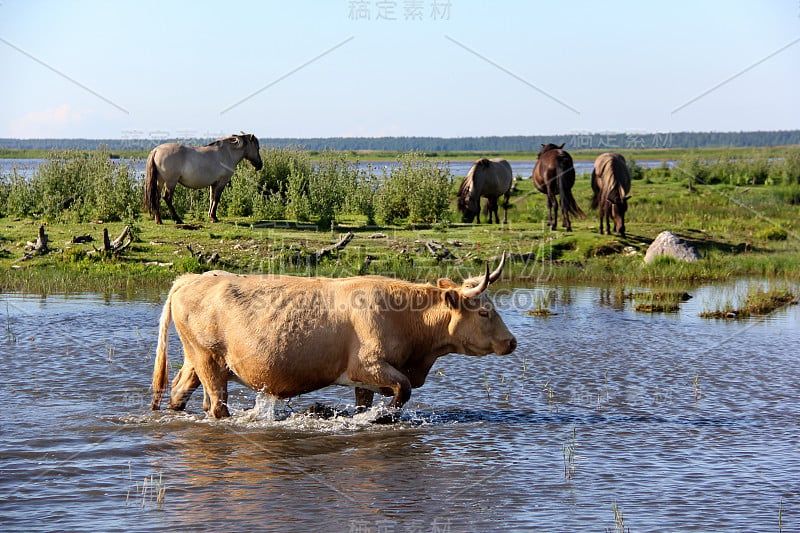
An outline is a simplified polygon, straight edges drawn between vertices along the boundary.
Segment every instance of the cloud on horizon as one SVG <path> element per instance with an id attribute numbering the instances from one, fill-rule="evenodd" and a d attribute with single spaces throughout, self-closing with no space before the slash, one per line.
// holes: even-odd
<path id="1" fill-rule="evenodd" d="M 84 119 L 91 115 L 90 111 L 77 110 L 68 104 L 64 104 L 59 107 L 33 111 L 27 113 L 21 117 L 11 120 L 8 125 L 11 138 L 57 137 L 70 137 L 70 131 L 82 123 Z"/>

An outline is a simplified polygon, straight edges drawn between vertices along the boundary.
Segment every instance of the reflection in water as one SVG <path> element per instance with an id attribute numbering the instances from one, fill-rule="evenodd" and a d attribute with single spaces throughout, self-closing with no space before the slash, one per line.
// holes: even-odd
<path id="1" fill-rule="evenodd" d="M 414 391 L 403 422 L 388 427 L 369 424 L 370 417 L 314 420 L 298 414 L 315 401 L 346 407 L 353 401 L 351 390 L 333 387 L 279 405 L 276 417 L 248 389 L 232 389 L 233 420 L 209 421 L 202 414 L 200 393 L 191 398 L 188 413 L 149 412 L 149 389 L 160 309 L 159 301 L 128 301 L 93 296 L 33 298 L 5 296 L 6 347 L 0 354 L 6 372 L 1 389 L 0 529 L 34 531 L 79 529 L 160 531 L 164 529 L 392 531 L 535 529 L 601 531 L 614 525 L 612 506 L 617 502 L 632 530 L 750 530 L 774 529 L 780 501 L 785 518 L 796 515 L 798 421 L 800 417 L 800 309 L 792 305 L 767 318 L 743 322 L 704 320 L 696 316 L 720 299 L 748 293 L 745 284 L 688 288 L 693 297 L 672 314 L 637 314 L 618 288 L 535 286 L 501 295 L 496 304 L 520 345 L 512 355 L 477 358 L 452 355 L 439 360 L 424 386 Z M 135 492 L 149 476 L 164 480 L 164 500 L 157 504 Z M 564 448 L 574 433 L 577 446 L 573 479 L 564 478 Z M 556 313 L 547 318 L 522 313 L 541 301 Z M 181 347 L 175 334 L 169 350 L 172 363 L 179 364 Z"/>

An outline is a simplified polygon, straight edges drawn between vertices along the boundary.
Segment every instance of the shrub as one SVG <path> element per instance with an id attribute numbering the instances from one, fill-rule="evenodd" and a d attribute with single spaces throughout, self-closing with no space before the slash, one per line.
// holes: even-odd
<path id="1" fill-rule="evenodd" d="M 15 174 L 8 178 L 9 208 L 16 215 L 40 214 L 46 218 L 68 220 L 77 222 L 100 219 L 107 221 L 132 220 L 139 212 L 141 201 L 141 186 L 135 178 L 133 169 L 129 164 L 112 162 L 107 151 L 100 150 L 88 152 L 72 151 L 51 154 L 48 161 L 41 164 L 34 175 L 28 181 Z"/>
<path id="2" fill-rule="evenodd" d="M 757 232 L 756 235 L 757 238 L 766 240 L 775 241 L 780 241 L 788 239 L 788 234 L 784 229 L 777 226 L 770 226 Z"/>
<path id="3" fill-rule="evenodd" d="M 286 215 L 287 194 L 290 176 L 294 171 L 296 176 L 310 174 L 313 169 L 309 153 L 295 148 L 287 147 L 283 148 L 261 148 L 263 167 L 257 171 L 249 163 L 245 162 L 238 165 L 229 185 L 223 193 L 220 204 L 220 210 L 227 216 L 250 216 L 263 219 L 283 219 Z"/>
<path id="4" fill-rule="evenodd" d="M 644 171 L 642 167 L 636 163 L 635 159 L 629 158 L 626 162 L 630 176 L 632 180 L 642 180 L 644 176 Z"/>
<path id="5" fill-rule="evenodd" d="M 390 170 L 388 176 L 385 171 L 383 182 L 376 195 L 376 211 L 379 218 L 386 224 L 393 224 L 402 219 L 406 219 L 408 223 L 428 223 L 449 221 L 450 192 L 453 184 L 453 180 L 447 165 L 435 164 L 416 153 L 412 152 L 398 157 L 398 165 Z"/>
<path id="6" fill-rule="evenodd" d="M 780 173 L 780 179 L 783 184 L 790 185 L 800 184 L 800 150 L 792 150 L 791 152 L 787 153 L 781 162 L 776 167 L 776 173 Z"/>
<path id="7" fill-rule="evenodd" d="M 0 191 L 6 200 L 4 203 L 0 203 L 2 207 L 2 215 L 7 216 L 11 215 L 21 217 L 30 216 L 35 212 L 37 204 L 35 193 L 28 180 L 23 176 L 19 175 L 15 167 L 12 174 L 2 176 L 2 188 Z"/>
<path id="8" fill-rule="evenodd" d="M 700 158 L 694 154 L 690 154 L 683 158 L 679 163 L 675 165 L 673 175 L 682 180 L 686 180 L 691 188 L 695 184 L 705 184 L 709 182 L 710 174 L 707 160 Z"/>

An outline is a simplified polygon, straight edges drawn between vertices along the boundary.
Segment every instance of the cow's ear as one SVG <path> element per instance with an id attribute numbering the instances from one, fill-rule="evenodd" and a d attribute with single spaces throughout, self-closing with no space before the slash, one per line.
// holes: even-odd
<path id="1" fill-rule="evenodd" d="M 457 288 L 457 286 L 452 280 L 445 278 L 441 278 L 437 280 L 437 286 L 441 289 L 452 289 Z"/>
<path id="2" fill-rule="evenodd" d="M 461 297 L 460 293 L 456 290 L 450 290 L 446 291 L 444 295 L 445 302 L 449 308 L 454 309 L 459 309 L 461 302 Z"/>

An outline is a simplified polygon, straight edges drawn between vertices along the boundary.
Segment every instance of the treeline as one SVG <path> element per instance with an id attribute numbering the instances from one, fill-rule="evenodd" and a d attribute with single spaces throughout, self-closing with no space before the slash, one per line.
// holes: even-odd
<path id="1" fill-rule="evenodd" d="M 523 152 L 537 151 L 540 145 L 552 142 L 558 144 L 565 143 L 568 149 L 637 149 L 780 146 L 800 145 L 800 130 L 782 131 L 728 132 L 675 132 L 653 133 L 608 132 L 600 133 L 574 133 L 562 135 L 536 136 L 499 136 L 444 138 L 436 137 L 374 137 L 296 138 L 259 138 L 263 147 L 296 147 L 317 151 L 330 150 L 341 151 L 358 150 L 387 151 L 460 152 Z M 0 139 L 0 149 L 31 150 L 64 150 L 68 149 L 91 150 L 102 148 L 112 151 L 123 150 L 148 150 L 163 142 L 178 141 L 196 145 L 205 144 L 215 139 L 196 138 L 188 139 L 159 138 L 96 139 Z"/>

